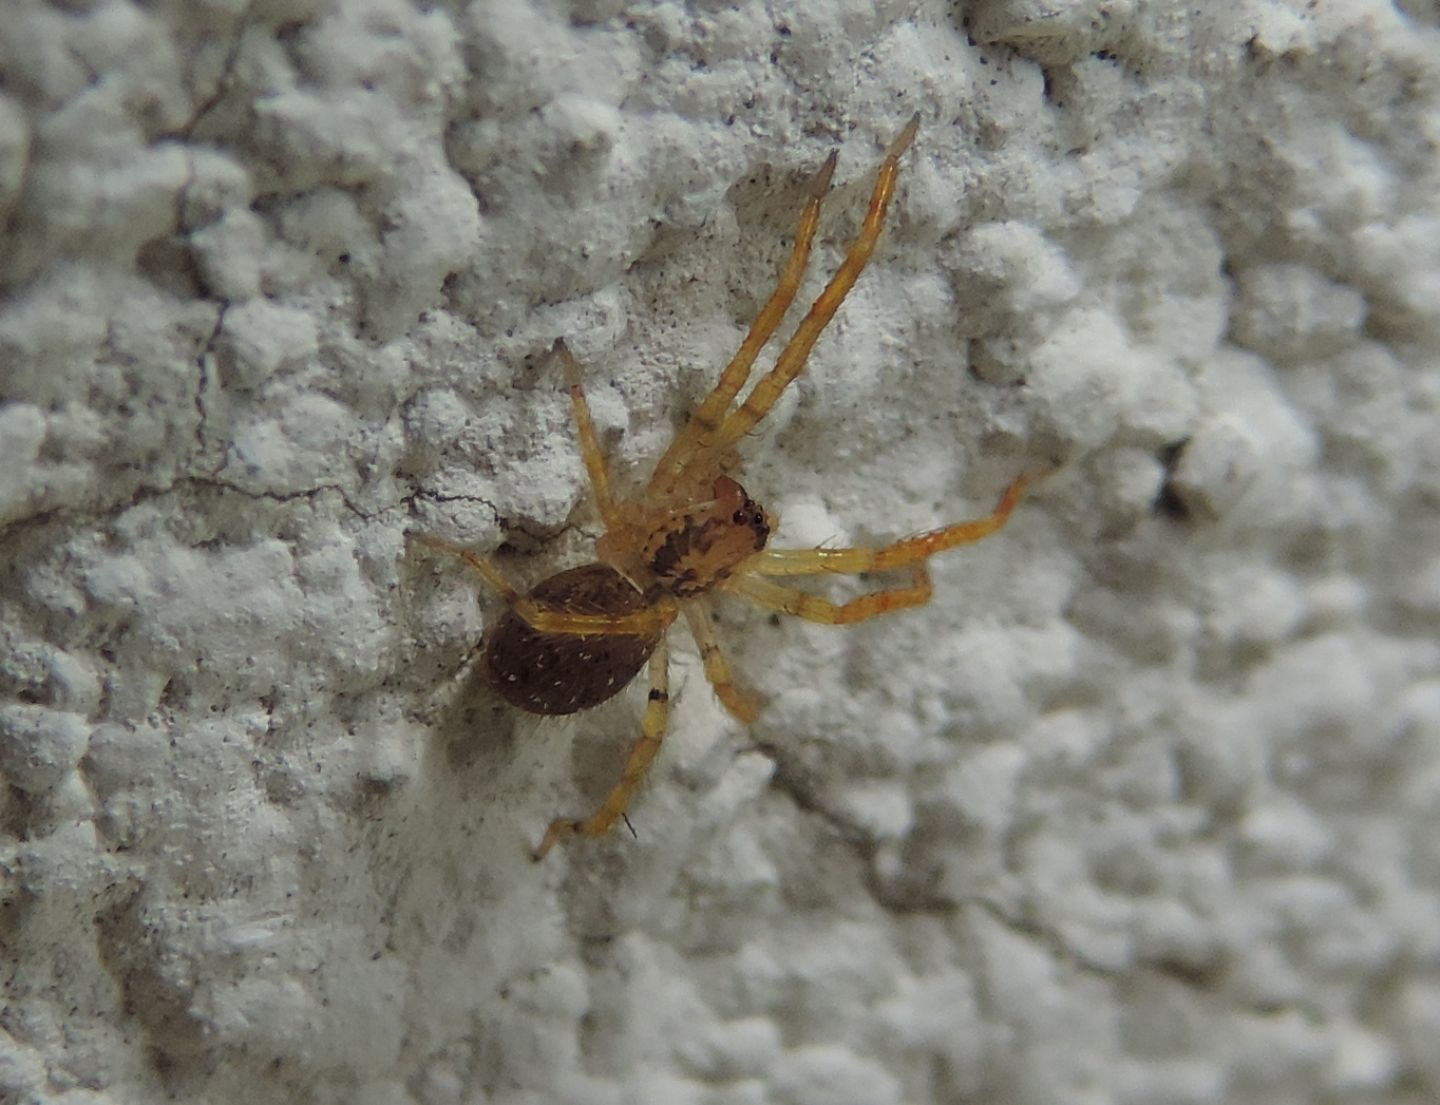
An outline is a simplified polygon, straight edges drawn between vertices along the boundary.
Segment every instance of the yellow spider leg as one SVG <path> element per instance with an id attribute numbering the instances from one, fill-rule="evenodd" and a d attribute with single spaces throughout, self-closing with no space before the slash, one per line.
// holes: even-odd
<path id="1" fill-rule="evenodd" d="M 622 614 L 585 614 L 549 609 L 517 591 L 491 559 L 455 543 L 432 535 L 415 533 L 408 535 L 409 539 L 428 548 L 456 556 L 471 566 L 525 622 L 538 632 L 577 635 L 651 635 L 662 631 L 674 622 L 678 612 L 668 603 Z"/>
<path id="2" fill-rule="evenodd" d="M 647 774 L 663 742 L 668 716 L 668 649 L 662 639 L 650 659 L 650 692 L 642 723 L 642 733 L 632 746 L 620 779 L 594 814 L 585 819 L 558 818 L 551 823 L 533 855 L 535 862 L 541 860 L 559 840 L 577 835 L 602 836 L 624 815 Z"/>
<path id="3" fill-rule="evenodd" d="M 884 571 L 922 561 L 940 552 L 960 545 L 977 542 L 993 534 L 1003 527 L 1019 502 L 1030 482 L 1030 476 L 1021 474 L 1008 486 L 991 514 L 979 519 L 960 522 L 900 540 L 878 548 L 865 547 L 764 550 L 746 562 L 746 571 L 763 576 L 809 575 L 825 572 L 846 572 Z"/>
<path id="4" fill-rule="evenodd" d="M 791 255 L 769 300 L 757 315 L 740 347 L 714 387 L 688 422 L 678 433 L 657 465 L 650 482 L 650 493 L 663 495 L 671 490 L 685 465 L 704 444 L 705 440 L 720 424 L 733 399 L 747 380 L 756 358 L 782 320 L 792 302 L 804 275 L 819 222 L 822 201 L 829 188 L 837 160 L 837 153 L 832 153 L 809 186 L 809 195 L 799 222 Z"/>
<path id="5" fill-rule="evenodd" d="M 682 610 L 698 647 L 707 677 L 721 702 L 733 716 L 747 725 L 756 720 L 762 708 L 762 700 L 755 692 L 737 683 L 715 637 L 711 623 L 708 605 L 699 599 L 682 603 Z"/>
<path id="6" fill-rule="evenodd" d="M 922 605 L 930 600 L 933 588 L 924 561 L 911 564 L 912 581 L 911 585 L 869 593 L 843 603 L 839 603 L 772 582 L 759 576 L 737 576 L 726 582 L 723 589 L 743 596 L 766 608 L 797 616 L 809 621 L 833 625 L 848 625 L 896 610 Z"/>
<path id="7" fill-rule="evenodd" d="M 552 350 L 559 357 L 565 373 L 582 456 L 600 515 L 607 529 L 614 530 L 620 523 L 615 507 L 603 454 L 596 437 L 584 389 L 582 369 L 562 339 L 557 339 Z"/>
<path id="8" fill-rule="evenodd" d="M 840 267 L 812 306 L 779 356 L 773 369 L 758 382 L 743 402 L 707 440 L 709 448 L 721 449 L 731 446 L 751 430 L 770 410 L 783 392 L 803 369 L 811 349 L 855 283 L 871 256 L 883 226 L 886 213 L 896 186 L 900 158 L 913 140 L 918 129 L 919 117 L 917 112 L 888 149 L 877 177 L 862 227 Z"/>

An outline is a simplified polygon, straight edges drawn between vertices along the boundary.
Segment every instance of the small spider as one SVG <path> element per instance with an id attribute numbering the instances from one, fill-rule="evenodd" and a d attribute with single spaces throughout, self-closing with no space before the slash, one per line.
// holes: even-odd
<path id="1" fill-rule="evenodd" d="M 751 723 L 760 712 L 760 698 L 737 683 L 713 635 L 709 597 L 714 591 L 740 595 L 763 607 L 817 622 L 842 625 L 927 602 L 933 593 L 925 561 L 942 550 L 983 539 L 1003 527 L 1029 482 L 1023 474 L 1009 485 L 991 514 L 874 547 L 767 549 L 776 521 L 727 473 L 738 464 L 733 447 L 762 420 L 803 369 L 812 348 L 871 258 L 895 189 L 900 159 L 914 139 L 920 119 L 916 114 L 890 146 L 879 170 L 862 227 L 842 263 L 765 376 L 735 405 L 757 356 L 784 317 L 802 279 L 836 162 L 833 152 L 808 189 L 793 248 L 776 288 L 720 379 L 662 456 L 643 492 L 634 498 L 615 498 L 589 413 L 579 366 L 561 339 L 552 349 L 565 370 L 581 451 L 605 532 L 596 542 L 596 562 L 558 572 L 522 595 L 490 558 L 437 537 L 415 534 L 417 542 L 464 559 L 504 599 L 508 608 L 486 641 L 482 661 L 492 686 L 508 703 L 536 715 L 566 715 L 595 706 L 620 692 L 649 661 L 650 690 L 641 733 L 629 753 L 621 778 L 588 819 L 554 819 L 532 856 L 539 861 L 562 838 L 602 835 L 624 816 L 661 745 L 668 718 L 668 628 L 683 615 L 699 648 L 704 670 L 720 701 L 740 722 Z M 839 603 L 774 582 L 772 577 L 888 571 L 908 567 L 910 582 Z"/>

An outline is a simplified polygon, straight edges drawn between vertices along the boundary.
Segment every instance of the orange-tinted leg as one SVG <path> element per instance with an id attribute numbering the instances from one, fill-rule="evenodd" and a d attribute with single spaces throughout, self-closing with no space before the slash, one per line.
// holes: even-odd
<path id="1" fill-rule="evenodd" d="M 910 565 L 953 547 L 979 541 L 995 533 L 1003 527 L 1023 496 L 1030 482 L 1030 476 L 1020 475 L 1007 487 L 992 513 L 982 518 L 957 523 L 910 537 L 876 548 L 864 547 L 766 550 L 745 563 L 747 571 L 762 576 L 806 575 L 827 572 L 850 573 L 887 570 Z"/>
<path id="2" fill-rule="evenodd" d="M 909 122 L 887 151 L 875 183 L 864 222 L 840 267 L 812 306 L 779 356 L 773 369 L 758 382 L 743 402 L 708 439 L 707 447 L 717 450 L 733 445 L 749 432 L 771 409 L 784 391 L 803 369 L 813 346 L 857 280 L 871 256 L 879 237 L 896 186 L 900 159 L 915 137 L 919 123 L 918 113 Z"/>
<path id="3" fill-rule="evenodd" d="M 849 625 L 889 612 L 925 604 L 932 596 L 932 587 L 927 568 L 923 561 L 911 565 L 912 583 L 908 586 L 869 593 L 843 603 L 837 603 L 812 594 L 778 584 L 756 575 L 734 577 L 724 585 L 726 590 L 743 596 L 766 608 L 793 615 L 809 621 L 834 625 Z"/>
<path id="4" fill-rule="evenodd" d="M 701 600 L 691 600 L 682 604 L 683 613 L 699 650 L 706 675 L 720 701 L 733 716 L 748 725 L 758 717 L 762 706 L 762 700 L 755 692 L 737 683 L 715 637 L 711 623 L 709 605 Z"/>
<path id="5" fill-rule="evenodd" d="M 677 612 L 672 605 L 664 604 L 622 614 L 583 614 L 548 609 L 517 591 L 498 567 L 488 557 L 450 541 L 429 534 L 411 533 L 406 538 L 428 548 L 458 557 L 474 569 L 526 623 L 539 632 L 576 635 L 649 635 L 662 631 L 674 622 Z"/>
<path id="6" fill-rule="evenodd" d="M 773 334 L 792 302 L 804 275 L 819 222 L 822 201 L 829 188 L 838 157 L 833 152 L 810 184 L 808 198 L 799 221 L 792 253 L 772 295 L 756 317 L 740 347 L 714 387 L 688 422 L 679 432 L 657 465 L 650 482 L 651 494 L 664 495 L 673 489 L 679 473 L 712 432 L 718 428 L 732 401 L 746 382 L 758 354 Z"/>
<path id="7" fill-rule="evenodd" d="M 533 854 L 534 861 L 540 861 L 557 842 L 575 836 L 599 836 L 607 832 L 627 811 L 661 747 L 668 719 L 668 648 L 662 639 L 651 657 L 649 698 L 642 724 L 642 734 L 632 746 L 621 778 L 595 813 L 585 820 L 560 818 L 553 821 Z"/>
<path id="8" fill-rule="evenodd" d="M 582 369 L 562 339 L 557 339 L 552 350 L 560 360 L 565 373 L 581 452 L 598 510 L 607 529 L 614 529 L 620 523 L 615 508 L 604 458 L 596 437 L 584 389 Z"/>

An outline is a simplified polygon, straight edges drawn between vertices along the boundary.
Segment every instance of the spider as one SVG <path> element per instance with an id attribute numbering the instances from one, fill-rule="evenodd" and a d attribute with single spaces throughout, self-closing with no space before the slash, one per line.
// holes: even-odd
<path id="1" fill-rule="evenodd" d="M 763 419 L 804 368 L 812 348 L 871 258 L 893 196 L 902 157 L 918 132 L 918 113 L 889 146 L 877 175 L 862 226 L 842 262 L 774 363 L 737 405 L 756 358 L 788 311 L 803 276 L 838 156 L 833 152 L 810 183 L 791 252 L 776 287 L 713 389 L 670 444 L 640 495 L 617 498 L 592 423 L 579 366 L 562 339 L 551 350 L 564 369 L 581 453 L 605 533 L 596 541 L 596 561 L 552 575 L 522 594 L 489 557 L 430 534 L 412 534 L 420 544 L 464 559 L 508 606 L 484 645 L 482 663 L 495 692 L 521 710 L 538 715 L 567 715 L 595 706 L 623 690 L 648 661 L 650 689 L 641 727 L 617 783 L 590 817 L 554 819 L 532 855 L 538 862 L 562 839 L 604 835 L 626 813 L 660 748 L 669 716 L 667 630 L 682 616 L 697 644 L 706 675 L 721 703 L 742 723 L 754 722 L 762 705 L 757 695 L 737 682 L 713 634 L 709 597 L 716 592 L 740 595 L 765 608 L 825 624 L 846 625 L 928 601 L 933 593 L 925 562 L 937 552 L 983 539 L 1002 528 L 1028 486 L 1025 474 L 1013 480 L 990 515 L 928 531 L 878 547 L 768 549 L 777 519 L 754 501 L 728 472 L 738 464 L 734 446 Z M 910 582 L 838 603 L 776 582 L 776 578 L 821 574 L 882 572 L 908 568 Z"/>

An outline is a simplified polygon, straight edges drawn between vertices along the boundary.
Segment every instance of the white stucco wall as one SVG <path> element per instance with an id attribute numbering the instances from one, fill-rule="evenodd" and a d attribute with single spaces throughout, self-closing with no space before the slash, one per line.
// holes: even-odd
<path id="1" fill-rule="evenodd" d="M 1002 1103 L 1427 1102 L 1440 1092 L 1440 279 L 1440 36 L 1430 3 L 909 2 L 460 4 L 90 0 L 6 11 L 0 50 L 0 1101 L 286 1103 Z M 492 550 L 523 581 L 581 560 L 596 533 L 557 368 L 541 354 L 564 335 L 587 367 L 595 415 L 622 482 L 642 475 L 737 344 L 784 257 L 806 180 L 835 148 L 841 160 L 806 293 L 813 296 L 854 230 L 883 146 L 917 110 L 923 122 L 876 258 L 788 398 L 746 448 L 745 486 L 783 518 L 778 544 L 884 539 L 984 511 L 1020 467 L 1061 462 L 1001 536 L 936 561 L 932 605 L 845 631 L 805 625 L 726 603 L 718 630 L 737 666 L 770 702 L 749 733 L 718 708 L 679 629 L 672 734 L 628 833 L 528 860 L 553 815 L 586 812 L 617 772 L 644 690 L 568 723 L 517 716 L 463 674 L 495 604 L 454 566 L 404 550 L 406 530 L 431 530 Z"/>

